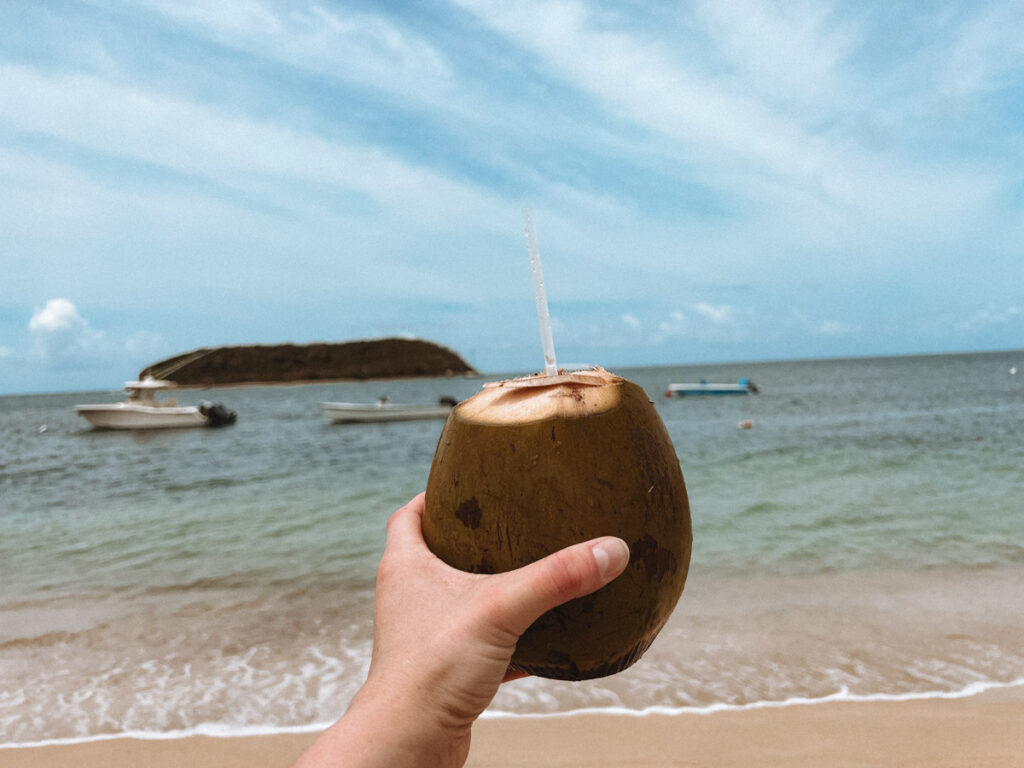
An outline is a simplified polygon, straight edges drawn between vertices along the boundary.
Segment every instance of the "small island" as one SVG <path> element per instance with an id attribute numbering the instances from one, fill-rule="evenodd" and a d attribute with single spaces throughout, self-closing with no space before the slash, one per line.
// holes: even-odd
<path id="1" fill-rule="evenodd" d="M 150 376 L 171 381 L 182 387 L 210 387 L 228 385 L 318 382 L 324 381 L 472 375 L 477 372 L 451 349 L 426 340 L 399 338 L 327 343 L 229 346 L 197 349 L 151 364 L 140 371 L 140 379 Z"/>

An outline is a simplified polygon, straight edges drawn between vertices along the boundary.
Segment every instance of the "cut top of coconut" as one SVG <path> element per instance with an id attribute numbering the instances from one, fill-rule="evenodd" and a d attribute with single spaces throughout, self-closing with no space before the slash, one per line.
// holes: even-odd
<path id="1" fill-rule="evenodd" d="M 486 424 L 519 424 L 556 418 L 575 418 L 600 413 L 614 408 L 621 399 L 621 385 L 625 380 L 600 368 L 586 371 L 579 371 L 552 376 L 538 375 L 485 384 L 483 390 L 459 405 L 457 409 L 459 417 L 469 421 Z"/>
<path id="2" fill-rule="evenodd" d="M 550 387 L 562 384 L 577 384 L 587 386 L 601 386 L 622 381 L 621 377 L 614 375 L 597 365 L 590 369 L 567 372 L 562 372 L 553 376 L 548 376 L 542 373 L 506 380 L 486 383 L 482 386 L 486 389 L 496 388 L 509 389 Z"/>

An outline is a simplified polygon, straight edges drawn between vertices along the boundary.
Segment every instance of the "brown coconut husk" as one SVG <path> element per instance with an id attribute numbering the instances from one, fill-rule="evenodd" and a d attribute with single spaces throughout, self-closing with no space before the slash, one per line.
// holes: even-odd
<path id="1" fill-rule="evenodd" d="M 593 594 L 573 600 L 544 614 L 521 636 L 511 663 L 514 669 L 549 678 L 580 680 L 618 673 L 639 659 L 667 620 L 683 591 L 691 555 L 692 533 L 686 485 L 671 441 L 655 407 L 641 387 L 601 369 L 551 377 L 538 376 L 492 384 L 454 408 L 441 435 L 427 484 L 423 534 L 431 550 L 451 566 L 478 574 L 502 572 L 523 566 L 569 545 L 598 536 L 613 535 L 624 539 L 630 547 L 630 563 L 620 577 Z"/>

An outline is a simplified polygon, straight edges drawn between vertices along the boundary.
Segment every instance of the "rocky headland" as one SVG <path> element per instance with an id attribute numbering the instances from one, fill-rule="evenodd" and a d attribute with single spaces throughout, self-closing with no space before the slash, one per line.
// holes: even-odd
<path id="1" fill-rule="evenodd" d="M 140 372 L 140 378 L 150 375 L 156 378 L 170 380 L 181 386 L 208 387 L 227 385 L 312 382 L 320 381 L 450 376 L 476 374 L 475 370 L 451 349 L 426 340 L 398 338 L 328 343 L 227 346 L 194 350 L 149 365 Z"/>

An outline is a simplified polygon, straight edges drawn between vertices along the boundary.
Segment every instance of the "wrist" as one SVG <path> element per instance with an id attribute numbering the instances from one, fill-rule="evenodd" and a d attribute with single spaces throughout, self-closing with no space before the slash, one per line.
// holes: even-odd
<path id="1" fill-rule="evenodd" d="M 371 676 L 352 701 L 342 718 L 331 727 L 322 741 L 331 765 L 341 768 L 461 768 L 468 755 L 470 729 L 454 730 L 440 721 L 425 703 L 410 695 L 399 686 L 388 685 L 385 681 L 376 680 Z"/>

